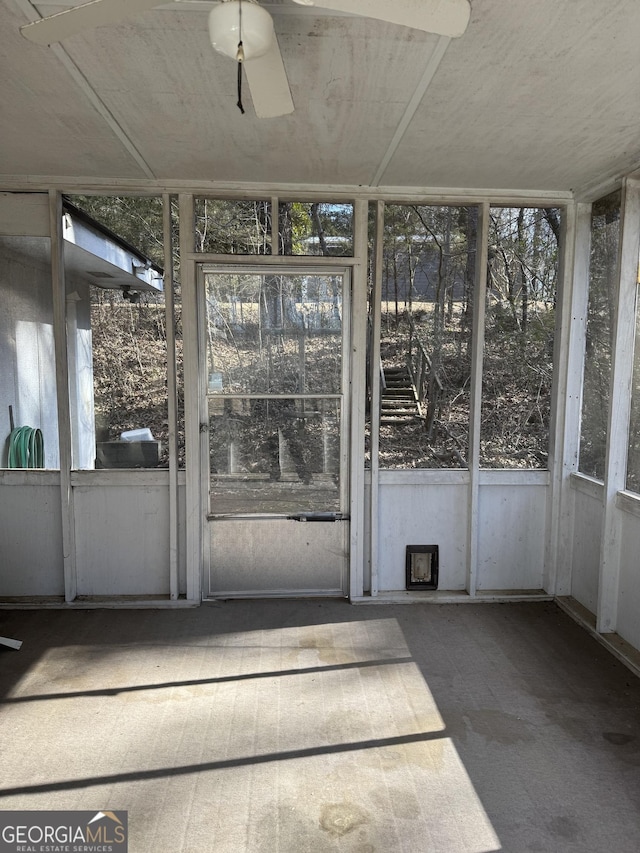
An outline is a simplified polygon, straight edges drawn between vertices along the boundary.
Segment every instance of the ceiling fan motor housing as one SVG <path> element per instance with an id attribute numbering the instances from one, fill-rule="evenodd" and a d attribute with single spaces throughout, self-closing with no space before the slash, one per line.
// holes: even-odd
<path id="1" fill-rule="evenodd" d="M 209 32 L 211 43 L 215 50 L 235 60 L 238 59 L 238 45 L 242 42 L 243 58 L 247 61 L 264 55 L 274 42 L 273 20 L 268 12 L 251 0 L 227 0 L 213 8 L 209 16 Z"/>

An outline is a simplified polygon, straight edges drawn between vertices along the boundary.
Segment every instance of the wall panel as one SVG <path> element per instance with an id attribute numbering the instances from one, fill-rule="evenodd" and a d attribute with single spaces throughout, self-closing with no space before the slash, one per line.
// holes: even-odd
<path id="1" fill-rule="evenodd" d="M 580 490 L 574 490 L 574 512 L 571 583 L 571 596 L 595 615 L 597 609 L 603 514 L 602 497 L 603 489 L 601 485 L 599 494 L 589 494 Z"/>
<path id="2" fill-rule="evenodd" d="M 542 590 L 545 550 L 545 513 L 548 490 L 546 485 L 527 485 L 523 483 L 480 485 L 478 502 L 478 545 L 477 590 Z"/>
<path id="3" fill-rule="evenodd" d="M 621 559 L 618 602 L 617 625 L 617 633 L 636 648 L 640 649 L 640 520 L 637 515 L 621 513 L 621 532 L 620 555 Z"/>
<path id="4" fill-rule="evenodd" d="M 379 591 L 405 590 L 405 550 L 407 545 L 436 544 L 440 546 L 439 557 L 440 568 L 439 579 L 439 590 L 460 590 L 465 589 L 467 553 L 467 504 L 468 486 L 455 484 L 421 484 L 417 485 L 381 484 L 379 491 Z"/>
<path id="5" fill-rule="evenodd" d="M 15 597 L 63 596 L 64 592 L 59 476 L 59 472 L 13 471 L 0 471 L 0 599 Z"/>
<path id="6" fill-rule="evenodd" d="M 169 595 L 169 495 L 166 483 L 151 484 L 153 477 L 166 480 L 168 472 L 141 476 L 138 471 L 115 475 L 111 472 L 104 475 L 104 485 L 75 485 L 74 493 L 77 576 L 77 596 Z"/>

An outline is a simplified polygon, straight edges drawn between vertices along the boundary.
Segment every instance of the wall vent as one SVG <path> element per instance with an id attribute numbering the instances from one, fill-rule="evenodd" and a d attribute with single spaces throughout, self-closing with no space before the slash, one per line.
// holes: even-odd
<path id="1" fill-rule="evenodd" d="M 407 545 L 406 550 L 406 589 L 437 589 L 438 585 L 439 557 L 439 545 Z"/>

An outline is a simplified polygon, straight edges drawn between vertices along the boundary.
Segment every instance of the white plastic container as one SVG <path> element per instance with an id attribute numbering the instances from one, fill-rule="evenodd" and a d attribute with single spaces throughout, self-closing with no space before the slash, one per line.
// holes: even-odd
<path id="1" fill-rule="evenodd" d="M 120 440 L 132 442 L 133 441 L 154 441 L 150 428 L 141 428 L 132 430 L 125 431 L 120 434 Z"/>

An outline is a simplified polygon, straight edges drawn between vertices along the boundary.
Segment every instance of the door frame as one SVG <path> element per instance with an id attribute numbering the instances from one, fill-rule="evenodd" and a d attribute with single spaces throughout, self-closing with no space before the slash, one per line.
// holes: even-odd
<path id="1" fill-rule="evenodd" d="M 202 399 L 200 429 L 201 438 L 202 518 L 202 571 L 201 588 L 203 600 L 222 594 L 226 597 L 269 597 L 275 594 L 290 597 L 309 595 L 347 595 L 349 576 L 349 532 L 342 524 L 350 525 L 351 372 L 350 351 L 352 291 L 352 266 L 339 257 L 321 257 L 322 263 L 313 258 L 314 263 L 308 265 L 306 256 L 285 259 L 261 256 L 248 264 L 243 262 L 244 257 L 217 263 L 199 260 L 196 265 L 196 284 L 198 304 L 198 329 L 199 387 Z M 215 556 L 211 551 L 212 531 L 210 525 L 227 524 L 235 522 L 251 525 L 259 521 L 262 527 L 274 524 L 274 531 L 287 521 L 288 514 L 241 512 L 235 514 L 217 513 L 211 503 L 209 459 L 209 411 L 207 385 L 208 360 L 206 318 L 206 275 L 224 275 L 229 273 L 246 274 L 296 276 L 339 276 L 341 280 L 342 323 L 340 328 L 341 350 L 340 393 L 328 397 L 340 397 L 339 507 L 336 522 L 343 531 L 341 537 L 345 554 L 339 587 L 319 587 L 306 591 L 297 586 L 293 577 L 293 587 L 280 589 L 277 593 L 267 587 L 251 589 L 245 593 L 229 590 L 211 588 Z M 221 396 L 221 398 L 245 398 L 277 399 L 278 395 L 268 393 L 248 392 Z M 330 530 L 323 524 L 318 527 L 315 523 L 305 538 L 317 541 L 319 547 L 326 538 L 321 534 Z M 315 399 L 326 394 L 310 392 L 293 396 Z M 265 548 L 273 540 L 274 532 L 265 530 Z M 300 514 L 305 516 L 304 506 L 299 506 Z"/>
<path id="2" fill-rule="evenodd" d="M 367 292 L 368 226 L 368 200 L 359 198 L 354 201 L 354 253 L 352 257 L 231 256 L 194 252 L 195 219 L 192 193 L 180 193 L 179 198 L 180 240 L 184 374 L 184 403 L 186 483 L 184 505 L 184 556 L 186 599 L 194 603 L 201 602 L 204 559 L 203 506 L 201 467 L 202 454 L 206 449 L 206 434 L 200 433 L 200 424 L 204 422 L 202 408 L 205 397 L 199 386 L 200 381 L 198 337 L 197 263 L 219 264 L 300 266 L 301 260 L 307 267 L 347 267 L 351 269 L 351 320 L 349 361 L 351 379 L 347 403 L 350 416 L 349 467 L 349 494 L 350 508 L 348 595 L 351 600 L 362 599 L 368 550 L 365 540 L 365 469 L 364 462 L 365 440 Z"/>

